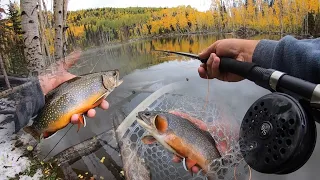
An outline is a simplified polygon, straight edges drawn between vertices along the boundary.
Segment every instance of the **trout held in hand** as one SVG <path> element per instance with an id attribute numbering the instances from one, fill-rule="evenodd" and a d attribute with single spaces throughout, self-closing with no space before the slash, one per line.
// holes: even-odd
<path id="1" fill-rule="evenodd" d="M 86 121 L 83 113 L 86 113 L 90 109 L 97 107 L 111 92 L 123 82 L 123 80 L 119 80 L 119 70 L 110 70 L 101 72 L 87 74 L 75 77 L 63 83 L 46 95 L 45 105 L 35 119 L 32 125 L 27 127 L 23 128 L 26 132 L 30 134 L 39 141 L 42 139 L 47 139 L 55 134 L 59 130 L 67 126 L 70 122 L 73 114 L 79 114 L 78 132 L 80 128 L 80 123 L 86 126 Z"/>
<path id="2" fill-rule="evenodd" d="M 155 111 L 142 111 L 138 113 L 137 122 L 151 134 L 147 135 L 142 138 L 143 143 L 150 144 L 157 141 L 163 145 L 167 149 L 173 153 L 187 160 L 185 161 L 187 167 L 184 167 L 188 170 L 195 165 L 199 166 L 203 169 L 205 173 L 208 172 L 209 165 L 213 160 L 222 157 L 216 147 L 216 144 L 209 132 L 202 130 L 188 120 L 176 115 L 167 112 Z"/>

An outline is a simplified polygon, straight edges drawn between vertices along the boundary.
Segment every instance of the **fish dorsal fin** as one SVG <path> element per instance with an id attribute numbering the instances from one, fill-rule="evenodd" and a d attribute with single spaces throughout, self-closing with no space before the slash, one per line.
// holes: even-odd
<path id="1" fill-rule="evenodd" d="M 165 133 L 167 131 L 168 127 L 168 122 L 166 117 L 162 115 L 156 115 L 154 123 L 155 126 L 160 133 Z"/>

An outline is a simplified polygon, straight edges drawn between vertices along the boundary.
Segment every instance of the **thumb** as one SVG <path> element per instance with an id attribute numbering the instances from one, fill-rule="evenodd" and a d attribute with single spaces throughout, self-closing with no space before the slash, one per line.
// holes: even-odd
<path id="1" fill-rule="evenodd" d="M 206 57 L 206 59 L 210 57 L 211 53 L 216 53 L 216 50 L 217 46 L 220 42 L 220 40 L 217 41 L 209 46 L 209 47 L 202 51 L 199 55 L 199 56 L 201 59 L 205 59 Z"/>

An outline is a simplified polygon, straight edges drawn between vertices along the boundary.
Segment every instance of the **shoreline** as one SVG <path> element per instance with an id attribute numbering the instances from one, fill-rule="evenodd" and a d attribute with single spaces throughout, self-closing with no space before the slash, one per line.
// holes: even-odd
<path id="1" fill-rule="evenodd" d="M 201 35 L 210 35 L 214 34 L 219 35 L 231 35 L 237 38 L 248 38 L 261 35 L 277 35 L 281 36 L 280 32 L 261 32 L 257 31 L 254 29 L 248 28 L 250 32 L 246 32 L 242 34 L 236 33 L 239 29 L 232 31 L 223 32 L 213 31 L 198 31 L 182 33 L 169 33 L 154 35 L 149 35 L 140 37 L 132 38 L 121 41 L 119 40 L 108 43 L 101 46 L 91 46 L 83 48 L 83 51 L 90 51 L 94 49 L 98 49 L 113 48 L 132 43 L 140 41 L 150 40 L 164 38 L 176 37 L 180 36 Z M 291 33 L 283 33 L 282 36 L 289 35 L 291 35 L 295 37 L 302 38 L 306 37 L 309 38 L 314 36 L 310 35 L 306 35 Z M 251 32 L 256 31 L 255 34 Z"/>

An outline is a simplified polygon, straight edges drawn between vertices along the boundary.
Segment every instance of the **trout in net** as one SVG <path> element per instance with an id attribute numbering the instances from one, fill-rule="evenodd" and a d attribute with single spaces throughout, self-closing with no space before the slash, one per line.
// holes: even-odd
<path id="1" fill-rule="evenodd" d="M 195 164 L 203 169 L 204 173 L 208 172 L 210 164 L 216 159 L 221 157 L 221 156 L 216 146 L 216 144 L 210 133 L 203 130 L 198 127 L 188 120 L 176 115 L 167 112 L 157 111 L 139 111 L 137 118 L 137 122 L 150 133 L 144 136 L 141 141 L 145 144 L 150 144 L 156 142 L 156 141 L 160 143 L 167 149 L 176 155 L 184 159 L 185 164 L 184 165 L 185 169 L 190 171 L 190 170 Z M 213 179 L 209 174 L 207 179 Z"/>

